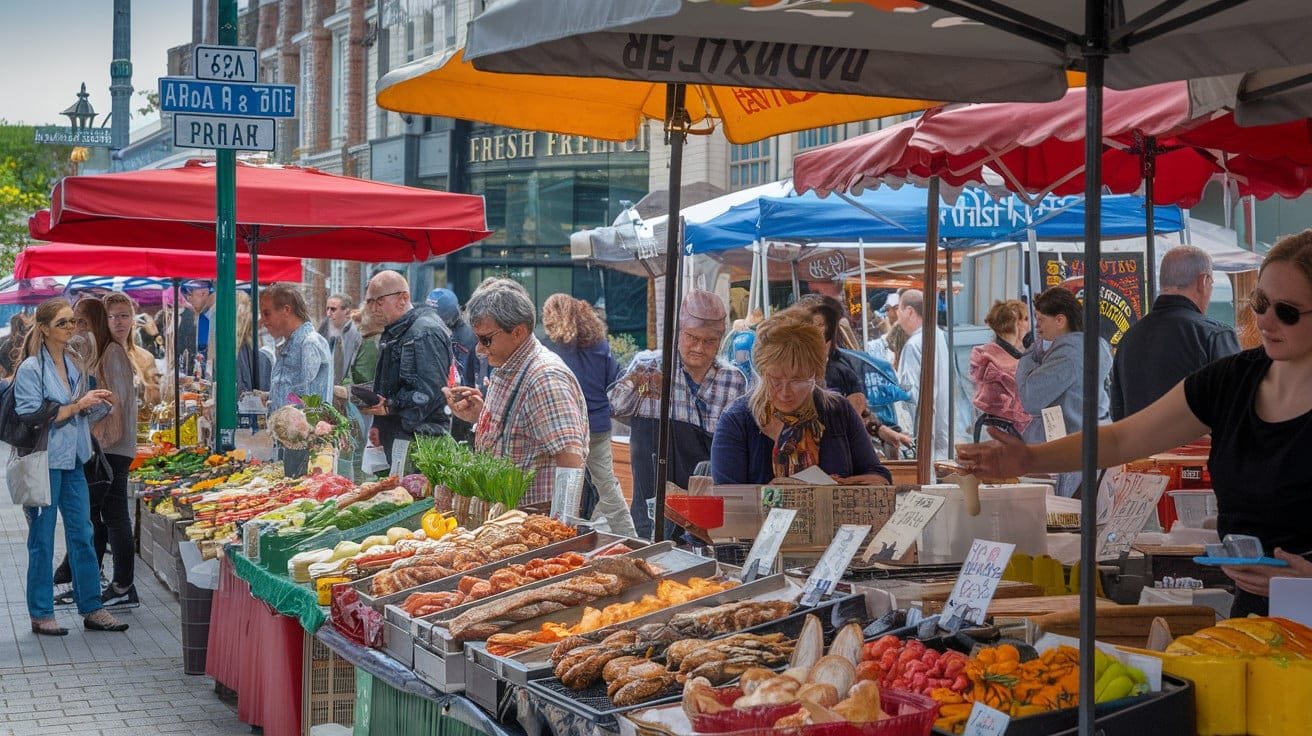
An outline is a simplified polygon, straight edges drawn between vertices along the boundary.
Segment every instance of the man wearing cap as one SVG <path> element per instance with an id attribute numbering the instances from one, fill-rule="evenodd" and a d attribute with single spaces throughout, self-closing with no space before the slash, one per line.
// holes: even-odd
<path id="1" fill-rule="evenodd" d="M 211 282 L 203 280 L 192 280 L 184 283 L 180 289 L 186 307 L 180 311 L 178 323 L 175 327 L 175 337 L 179 362 L 179 370 L 190 375 L 196 365 L 195 356 L 207 354 L 214 317 L 215 294 Z"/>
<path id="2" fill-rule="evenodd" d="M 346 374 L 353 362 L 362 342 L 362 337 L 351 316 L 356 305 L 354 300 L 348 295 L 339 293 L 331 296 L 326 300 L 326 318 L 319 324 L 318 331 L 328 342 L 333 359 L 333 371 L 334 381 L 338 381 Z"/>
<path id="3" fill-rule="evenodd" d="M 435 435 L 449 433 L 450 419 L 442 389 L 447 385 L 452 360 L 450 335 L 435 311 L 426 305 L 412 305 L 408 281 L 396 271 L 382 270 L 370 280 L 366 289 L 365 307 L 384 328 L 379 339 L 379 358 L 372 389 L 381 399 L 375 406 L 361 408 L 361 413 L 373 416 L 373 427 L 378 432 L 378 441 L 391 464 L 394 441 L 411 440 L 416 434 Z"/>
<path id="4" fill-rule="evenodd" d="M 696 466 L 710 457 L 711 438 L 721 415 L 730 403 L 746 392 L 746 378 L 736 367 L 717 356 L 727 325 L 727 314 L 724 302 L 716 294 L 695 289 L 686 295 L 679 310 L 670 410 L 671 436 L 668 481 L 685 488 Z M 636 355 L 620 381 L 631 381 L 641 397 L 631 421 L 630 444 L 634 486 L 631 511 L 639 536 L 651 537 L 652 519 L 648 512 L 648 499 L 654 498 L 660 414 L 661 368 L 661 351 L 645 351 Z"/>

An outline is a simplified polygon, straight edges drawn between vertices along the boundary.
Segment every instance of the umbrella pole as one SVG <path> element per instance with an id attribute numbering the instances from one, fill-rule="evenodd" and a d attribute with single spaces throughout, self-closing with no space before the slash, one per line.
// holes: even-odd
<path id="1" fill-rule="evenodd" d="M 858 239 L 860 267 L 861 299 L 862 305 L 861 311 L 862 321 L 862 344 L 860 348 L 863 352 L 869 343 L 868 295 L 867 291 L 866 274 L 865 247 L 863 238 Z"/>
<path id="2" fill-rule="evenodd" d="M 251 237 L 247 243 L 250 262 L 251 304 L 251 381 L 250 388 L 254 391 L 259 389 L 260 383 L 260 377 L 259 352 L 260 348 L 259 325 L 258 244 L 258 226 L 256 226 L 256 235 Z M 340 376 L 333 379 L 340 380 Z"/>
<path id="3" fill-rule="evenodd" d="M 935 380 L 937 309 L 937 252 L 939 229 L 940 183 L 938 176 L 929 178 L 923 286 L 923 322 L 921 330 L 922 356 L 919 399 L 917 403 L 916 430 L 917 483 L 921 485 L 932 483 L 933 435 Z"/>
<path id="4" fill-rule="evenodd" d="M 653 541 L 659 542 L 665 539 L 665 486 L 669 476 L 670 412 L 675 350 L 674 332 L 678 300 L 680 248 L 680 197 L 683 149 L 687 133 L 687 117 L 684 105 L 686 89 L 684 84 L 671 83 L 666 85 L 666 136 L 670 147 L 669 208 L 667 223 L 666 265 L 664 277 L 665 296 L 665 317 L 662 340 L 662 377 L 659 416 L 656 466 L 655 505 L 653 524 Z"/>
<path id="5" fill-rule="evenodd" d="M 174 400 L 174 447 L 180 447 L 180 423 L 181 419 L 180 412 L 181 408 L 180 393 L 179 370 L 180 356 L 178 339 L 180 288 L 180 280 L 175 278 L 173 284 L 172 330 L 173 335 L 172 377 Z"/>
<path id="6" fill-rule="evenodd" d="M 947 317 L 945 330 L 948 362 L 948 426 L 949 430 L 948 457 L 952 459 L 955 455 L 955 431 L 956 427 L 955 404 L 957 376 L 955 366 L 953 303 L 954 299 L 953 286 L 953 271 L 952 250 L 946 250 L 945 300 Z"/>
<path id="7" fill-rule="evenodd" d="M 1096 733 L 1095 716 L 1095 669 L 1094 644 L 1096 624 L 1096 544 L 1098 429 L 1100 339 L 1098 327 L 1100 323 L 1101 199 L 1104 64 L 1108 51 L 1108 2 L 1086 2 L 1084 58 L 1086 69 L 1085 202 L 1085 266 L 1083 398 L 1082 469 L 1083 490 L 1081 499 L 1079 729 L 1080 736 L 1092 736 Z"/>
<path id="8" fill-rule="evenodd" d="M 1145 315 L 1149 312 L 1157 294 L 1157 270 L 1155 240 L 1155 207 L 1154 198 L 1155 178 L 1156 138 L 1149 136 L 1144 139 L 1141 153 L 1141 172 L 1144 184 L 1146 244 L 1146 286 L 1147 298 L 1143 311 Z"/>

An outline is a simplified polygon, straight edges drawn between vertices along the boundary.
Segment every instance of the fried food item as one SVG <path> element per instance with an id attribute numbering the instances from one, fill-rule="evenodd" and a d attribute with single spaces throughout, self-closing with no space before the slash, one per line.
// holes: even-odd
<path id="1" fill-rule="evenodd" d="M 729 603 L 706 609 L 683 612 L 671 618 L 669 626 L 688 636 L 707 638 L 747 629 L 784 617 L 796 610 L 797 604 L 791 601 L 778 600 L 774 601 L 745 601 Z"/>
<path id="2" fill-rule="evenodd" d="M 442 592 L 421 592 L 410 595 L 400 606 L 412 619 L 424 616 L 462 604 L 466 600 L 466 595 L 459 591 L 444 591 Z"/>
<path id="3" fill-rule="evenodd" d="M 714 684 L 722 684 L 755 667 L 769 667 L 781 665 L 786 662 L 793 645 L 783 634 L 760 635 L 741 634 L 710 642 L 686 655 L 679 664 L 679 673 L 689 677 L 704 677 Z"/>

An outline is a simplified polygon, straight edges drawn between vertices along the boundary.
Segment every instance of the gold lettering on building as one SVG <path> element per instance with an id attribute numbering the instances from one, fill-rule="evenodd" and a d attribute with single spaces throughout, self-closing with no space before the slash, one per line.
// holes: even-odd
<path id="1" fill-rule="evenodd" d="M 545 157 L 551 157 L 554 155 L 555 141 L 559 136 L 557 134 L 548 132 L 546 135 L 546 144 L 545 148 L 546 150 Z"/>
<path id="2" fill-rule="evenodd" d="M 559 155 L 574 155 L 573 146 L 573 136 L 560 136 L 561 147 L 560 145 Z"/>
<path id="3" fill-rule="evenodd" d="M 538 149 L 536 144 L 539 136 L 543 137 L 543 157 L 552 157 L 644 152 L 648 149 L 645 129 L 636 138 L 621 142 L 615 142 L 581 136 L 570 136 L 553 133 L 512 132 L 500 134 L 472 137 L 469 142 L 468 160 L 472 163 L 488 163 L 494 161 L 509 161 L 536 158 Z"/>
<path id="4" fill-rule="evenodd" d="M 494 160 L 505 160 L 505 135 L 498 135 L 494 137 Z"/>
<path id="5" fill-rule="evenodd" d="M 521 145 L 522 156 L 526 158 L 531 158 L 535 157 L 535 141 L 536 137 L 534 133 L 530 132 L 524 132 L 519 134 L 522 142 Z"/>

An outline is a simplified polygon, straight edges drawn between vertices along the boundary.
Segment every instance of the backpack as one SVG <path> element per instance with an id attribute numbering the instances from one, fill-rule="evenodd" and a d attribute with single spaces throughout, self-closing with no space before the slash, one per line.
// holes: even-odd
<path id="1" fill-rule="evenodd" d="M 910 401 L 910 395 L 900 386 L 893 368 L 888 362 L 861 351 L 840 348 L 840 353 L 855 359 L 861 370 L 868 406 L 881 423 L 894 426 L 898 425 L 894 404 L 900 401 Z"/>

